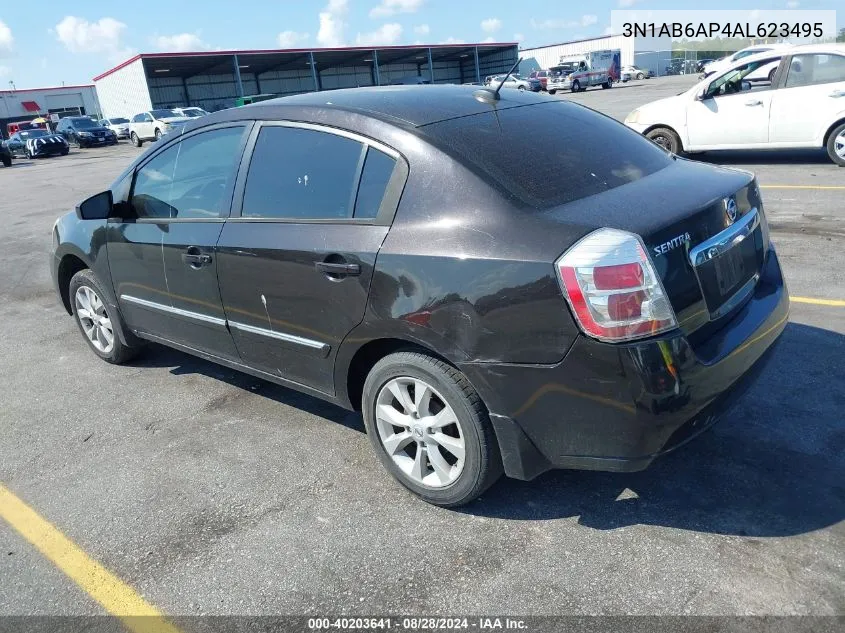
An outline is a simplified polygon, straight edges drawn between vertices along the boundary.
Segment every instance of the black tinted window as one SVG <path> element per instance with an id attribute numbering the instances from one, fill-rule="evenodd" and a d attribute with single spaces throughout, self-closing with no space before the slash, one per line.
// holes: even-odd
<path id="1" fill-rule="evenodd" d="M 382 152 L 371 147 L 368 151 L 361 178 L 355 208 L 354 218 L 374 218 L 378 215 L 378 211 L 387 186 L 393 172 L 396 163 L 395 159 Z"/>
<path id="2" fill-rule="evenodd" d="M 633 182 L 668 166 L 672 160 L 667 153 L 642 136 L 607 117 L 572 103 L 557 101 L 538 105 L 512 108 L 438 123 L 423 128 L 438 144 L 486 178 L 491 184 L 499 186 L 530 206 L 545 208 L 570 202 Z"/>
<path id="3" fill-rule="evenodd" d="M 362 143 L 330 133 L 289 127 L 267 126 L 260 132 L 250 164 L 243 202 L 242 216 L 249 217 L 296 219 L 336 219 L 352 217 L 352 206 L 354 202 L 354 189 L 363 147 Z"/>
<path id="4" fill-rule="evenodd" d="M 234 127 L 210 131 L 195 135 L 173 145 L 156 156 L 142 167 L 137 173 L 131 201 L 132 207 L 138 218 L 218 218 L 228 207 L 225 195 L 234 178 L 243 128 Z"/>

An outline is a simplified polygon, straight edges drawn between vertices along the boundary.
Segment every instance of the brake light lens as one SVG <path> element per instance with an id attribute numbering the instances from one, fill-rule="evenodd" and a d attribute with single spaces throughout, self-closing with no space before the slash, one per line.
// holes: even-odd
<path id="1" fill-rule="evenodd" d="M 676 317 L 660 280 L 639 237 L 634 234 L 614 229 L 600 229 L 583 238 L 559 258 L 555 264 L 565 296 L 581 328 L 587 335 L 600 340 L 612 342 L 627 341 L 654 335 L 677 327 Z"/>

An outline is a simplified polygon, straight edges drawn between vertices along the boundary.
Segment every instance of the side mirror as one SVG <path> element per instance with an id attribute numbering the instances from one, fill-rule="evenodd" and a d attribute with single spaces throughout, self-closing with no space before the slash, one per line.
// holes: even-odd
<path id="1" fill-rule="evenodd" d="M 106 219 L 111 215 L 113 206 L 113 198 L 111 190 L 97 194 L 81 202 L 76 208 L 76 212 L 78 217 L 83 220 L 99 220 Z"/>
<path id="2" fill-rule="evenodd" d="M 744 80 L 741 83 L 741 90 L 742 92 L 746 91 L 750 91 L 752 89 L 752 85 L 750 81 Z"/>

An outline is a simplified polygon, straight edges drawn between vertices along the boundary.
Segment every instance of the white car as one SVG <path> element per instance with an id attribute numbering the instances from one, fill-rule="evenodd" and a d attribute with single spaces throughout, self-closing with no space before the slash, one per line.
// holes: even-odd
<path id="1" fill-rule="evenodd" d="M 825 148 L 833 162 L 845 167 L 845 44 L 818 44 L 769 51 L 743 58 L 726 69 L 707 78 L 679 95 L 652 102 L 631 112 L 624 123 L 674 153 L 714 150 L 810 148 Z M 760 68 L 778 62 L 780 68 L 773 84 L 753 85 L 746 78 Z"/>
<path id="2" fill-rule="evenodd" d="M 782 51 L 790 47 L 790 44 L 782 44 L 775 43 L 771 44 L 760 44 L 744 48 L 731 55 L 715 60 L 704 66 L 702 74 L 704 79 L 716 73 L 720 73 L 734 65 L 734 63 L 757 54 L 772 51 Z M 768 65 L 762 66 L 745 78 L 749 81 L 767 81 L 771 82 L 778 65 L 777 63 Z"/>
<path id="3" fill-rule="evenodd" d="M 191 120 L 189 117 L 183 116 L 171 109 L 155 109 L 134 115 L 129 125 L 129 135 L 133 144 L 139 147 L 147 140 L 158 140 L 174 128 L 183 125 Z"/>
<path id="4" fill-rule="evenodd" d="M 183 108 L 173 108 L 173 111 L 179 115 L 189 118 L 198 118 L 203 117 L 208 115 L 209 113 L 203 109 L 198 107 L 185 107 Z"/>
<path id="5" fill-rule="evenodd" d="M 122 139 L 129 138 L 129 120 L 125 118 L 117 117 L 106 119 L 99 120 L 100 125 L 113 131 L 116 135 L 118 139 Z"/>
<path id="6" fill-rule="evenodd" d="M 623 81 L 625 81 L 625 76 L 627 75 L 629 79 L 635 79 L 640 80 L 646 78 L 651 78 L 653 75 L 652 71 L 648 69 L 644 69 L 633 65 L 627 65 L 622 67 L 620 73 Z"/>

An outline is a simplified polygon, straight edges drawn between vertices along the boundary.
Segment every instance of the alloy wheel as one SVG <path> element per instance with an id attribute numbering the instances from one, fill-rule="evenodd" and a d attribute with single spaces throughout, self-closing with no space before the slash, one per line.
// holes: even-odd
<path id="1" fill-rule="evenodd" d="M 845 159 L 845 130 L 844 130 L 838 134 L 834 141 L 834 151 L 839 158 Z"/>
<path id="2" fill-rule="evenodd" d="M 419 378 L 399 377 L 391 380 L 382 387 L 377 397 L 375 411 L 376 425 L 380 441 L 384 449 L 399 469 L 413 482 L 429 488 L 445 488 L 457 480 L 464 468 L 466 445 L 460 423 L 453 409 L 433 387 Z"/>
<path id="3" fill-rule="evenodd" d="M 109 354 L 114 346 L 114 334 L 111 321 L 105 309 L 104 303 L 95 291 L 87 286 L 80 286 L 75 293 L 75 302 L 76 314 L 84 332 L 95 349 L 104 354 Z"/>

